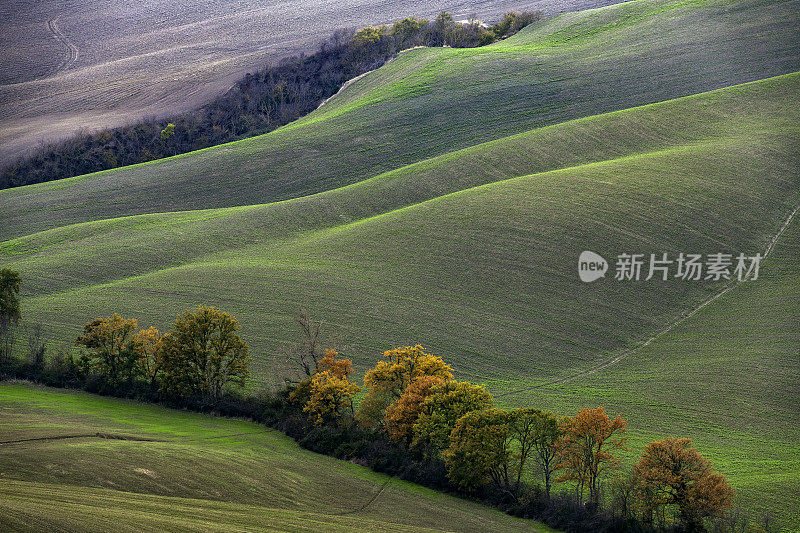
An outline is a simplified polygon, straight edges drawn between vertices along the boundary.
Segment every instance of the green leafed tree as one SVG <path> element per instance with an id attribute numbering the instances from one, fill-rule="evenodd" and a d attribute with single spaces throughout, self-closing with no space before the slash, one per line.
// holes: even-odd
<path id="1" fill-rule="evenodd" d="M 160 131 L 160 140 L 167 140 L 175 134 L 175 126 L 173 123 L 169 123 Z"/>
<path id="2" fill-rule="evenodd" d="M 135 371 L 135 361 L 132 346 L 133 337 L 138 325 L 136 319 L 126 319 L 116 313 L 109 317 L 93 319 L 85 325 L 81 334 L 76 340 L 76 344 L 87 347 L 87 351 L 85 360 L 89 368 L 97 372 L 111 383 L 117 383 L 124 377 L 132 378 Z"/>
<path id="3" fill-rule="evenodd" d="M 498 409 L 489 409 L 480 411 L 473 411 L 459 418 L 450 436 L 450 444 L 443 454 L 450 481 L 460 489 L 467 492 L 473 492 L 489 482 L 500 488 L 508 488 L 509 474 L 509 464 L 511 456 L 509 414 L 505 411 Z"/>
<path id="4" fill-rule="evenodd" d="M 467 382 L 451 381 L 446 381 L 431 388 L 430 394 L 421 405 L 420 412 L 413 427 L 414 435 L 413 445 L 424 445 L 438 452 L 444 451 L 450 445 L 450 435 L 458 419 L 469 412 L 488 409 L 494 406 L 492 396 L 484 387 Z"/>
<path id="5" fill-rule="evenodd" d="M 417 19 L 413 17 L 410 17 L 397 21 L 392 25 L 390 33 L 398 42 L 400 49 L 413 44 L 419 44 L 423 27 L 427 25 L 429 21 L 422 19 Z"/>
<path id="6" fill-rule="evenodd" d="M 515 487 L 518 488 L 526 470 L 533 466 L 535 473 L 542 476 L 546 493 L 549 497 L 552 486 L 552 478 L 556 463 L 557 448 L 556 444 L 560 435 L 559 421 L 552 413 L 530 408 L 521 408 L 511 412 L 509 417 L 510 431 L 510 438 L 515 441 L 513 463 L 515 467 Z"/>
<path id="7" fill-rule="evenodd" d="M 172 330 L 161 339 L 161 390 L 169 395 L 190 396 L 219 399 L 228 384 L 244 385 L 249 373 L 250 355 L 246 344 L 237 333 L 241 326 L 237 320 L 229 314 L 212 307 L 199 306 L 195 311 L 188 311 L 177 317 Z"/>

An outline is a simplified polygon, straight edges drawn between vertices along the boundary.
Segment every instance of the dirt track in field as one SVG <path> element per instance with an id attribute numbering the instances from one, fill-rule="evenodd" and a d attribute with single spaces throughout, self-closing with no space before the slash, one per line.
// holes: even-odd
<path id="1" fill-rule="evenodd" d="M 618 355 L 593 367 L 579 371 L 565 377 L 528 387 L 496 394 L 495 397 L 505 397 L 524 392 L 568 382 L 578 378 L 594 374 L 615 364 L 639 350 L 649 345 L 658 338 L 667 333 L 737 286 L 743 282 L 733 278 L 728 284 L 715 294 L 705 300 L 697 306 L 687 311 L 676 320 L 668 324 L 642 343 L 622 352 Z M 762 260 L 769 255 L 777 241 L 800 210 L 799 204 L 788 216 L 776 234 L 771 239 L 762 255 Z"/>
<path id="2" fill-rule="evenodd" d="M 0 445 L 7 445 L 59 440 L 86 438 L 96 438 L 116 440 L 124 440 L 142 442 L 164 442 L 159 440 L 122 434 L 97 432 L 90 433 L 67 435 L 63 435 L 40 437 L 4 441 L 0 441 Z"/>
<path id="3" fill-rule="evenodd" d="M 68 69 L 78 60 L 79 54 L 79 50 L 60 30 L 57 24 L 57 17 L 48 21 L 47 25 L 54 38 L 65 48 L 65 58 L 59 65 L 56 70 L 56 73 Z"/>

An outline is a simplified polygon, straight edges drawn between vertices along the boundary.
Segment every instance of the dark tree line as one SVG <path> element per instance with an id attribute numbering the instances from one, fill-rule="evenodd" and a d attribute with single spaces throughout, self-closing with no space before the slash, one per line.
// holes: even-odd
<path id="1" fill-rule="evenodd" d="M 451 15 L 443 12 L 433 21 L 411 18 L 400 20 L 390 26 L 367 27 L 360 30 L 338 30 L 312 54 L 294 56 L 245 76 L 226 93 L 199 109 L 163 119 L 152 118 L 121 127 L 80 135 L 46 146 L 0 170 L 0 189 L 54 180 L 168 157 L 268 132 L 308 114 L 340 89 L 346 81 L 381 66 L 400 51 L 417 46 L 477 47 L 507 37 L 541 18 L 541 13 L 510 13 L 492 27 L 486 27 L 476 20 L 463 25 L 454 21 Z"/>

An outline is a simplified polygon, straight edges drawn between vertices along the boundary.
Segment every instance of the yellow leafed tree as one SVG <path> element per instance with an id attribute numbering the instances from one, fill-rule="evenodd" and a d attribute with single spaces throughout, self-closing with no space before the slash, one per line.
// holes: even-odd
<path id="1" fill-rule="evenodd" d="M 338 352 L 328 348 L 324 358 L 319 361 L 319 370 L 310 378 L 309 389 L 309 398 L 303 409 L 317 426 L 327 422 L 338 423 L 343 411 L 347 409 L 353 412 L 353 396 L 359 392 L 360 388 L 348 379 L 352 369 L 351 359 L 337 359 Z"/>
<path id="2" fill-rule="evenodd" d="M 151 381 L 151 384 L 155 384 L 162 365 L 161 351 L 162 341 L 162 335 L 157 328 L 151 327 L 145 330 L 140 330 L 133 340 L 133 350 L 136 356 L 140 371 Z"/>

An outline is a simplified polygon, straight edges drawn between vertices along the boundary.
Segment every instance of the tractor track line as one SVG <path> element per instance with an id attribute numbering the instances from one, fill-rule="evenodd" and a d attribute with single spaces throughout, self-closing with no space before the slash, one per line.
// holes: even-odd
<path id="1" fill-rule="evenodd" d="M 57 68 L 54 74 L 65 70 L 72 66 L 78 59 L 79 55 L 79 50 L 61 31 L 57 24 L 57 17 L 47 21 L 47 27 L 55 39 L 65 47 L 66 51 L 66 57 Z"/>
<path id="2" fill-rule="evenodd" d="M 660 330 L 644 342 L 628 350 L 624 351 L 616 357 L 589 369 L 581 371 L 571 375 L 537 385 L 498 394 L 494 397 L 504 397 L 519 393 L 564 383 L 574 379 L 590 375 L 602 370 L 618 362 L 629 355 L 648 345 L 663 335 L 669 332 L 705 307 L 737 286 L 742 282 L 734 279 L 719 292 L 705 300 L 690 311 Z M 786 229 L 800 209 L 798 204 L 785 220 L 779 230 L 770 240 L 762 256 L 762 261 L 769 255 L 778 239 Z"/>

